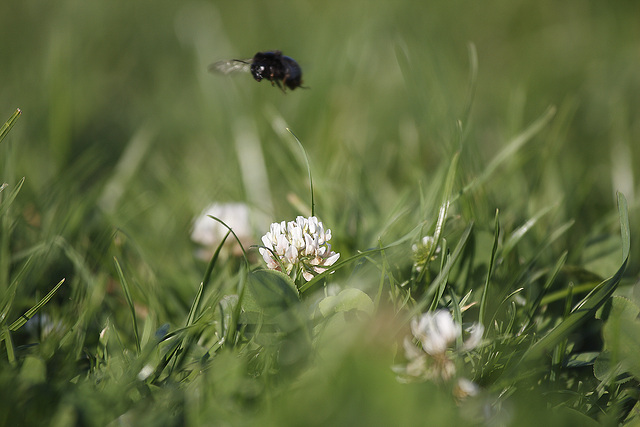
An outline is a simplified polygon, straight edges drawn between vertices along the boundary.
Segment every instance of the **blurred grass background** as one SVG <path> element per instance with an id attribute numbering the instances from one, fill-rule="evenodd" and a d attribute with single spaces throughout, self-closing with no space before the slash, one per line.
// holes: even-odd
<path id="1" fill-rule="evenodd" d="M 84 2 L 67 0 L 51 3 L 31 0 L 5 3 L 0 19 L 0 113 L 6 118 L 19 106 L 24 114 L 0 148 L 3 180 L 13 185 L 24 175 L 27 180 L 14 206 L 12 252 L 18 254 L 43 241 L 37 268 L 29 271 L 25 287 L 41 295 L 62 277 L 76 277 L 77 282 L 106 281 L 99 273 L 117 251 L 128 251 L 123 257 L 135 266 L 139 299 L 161 311 L 153 314 L 164 321 L 183 319 L 205 267 L 195 262 L 189 234 L 192 219 L 211 201 L 246 201 L 263 213 L 256 221 L 256 237 L 264 233 L 269 222 L 291 219 L 302 212 L 290 201 L 292 193 L 309 206 L 307 175 L 287 126 L 299 137 L 309 153 L 316 191 L 316 212 L 333 230 L 335 248 L 347 255 L 374 245 L 392 214 L 403 207 L 419 215 L 420 189 L 441 178 L 454 152 L 462 148 L 462 184 L 476 176 L 506 143 L 553 105 L 558 109 L 551 123 L 481 187 L 463 201 L 463 214 L 483 225 L 490 224 L 497 207 L 507 228 L 514 228 L 542 208 L 558 203 L 553 225 L 575 218 L 575 225 L 558 244 L 562 249 L 585 245 L 604 231 L 618 231 L 614 192 L 623 191 L 631 207 L 633 242 L 637 240 L 636 170 L 640 162 L 640 25 L 640 3 L 632 1 L 505 2 L 431 1 L 312 2 L 272 1 L 136 1 Z M 306 88 L 284 93 L 264 82 L 258 84 L 248 75 L 229 77 L 208 74 L 207 65 L 215 60 L 252 57 L 256 51 L 279 49 L 300 63 Z M 470 90 L 469 42 L 476 47 L 479 65 L 474 91 Z M 87 261 L 79 272 L 69 252 Z M 637 275 L 639 264 L 635 259 L 627 272 Z M 473 100 L 468 120 L 465 112 L 472 92 Z M 405 229 L 417 223 L 403 218 Z M 456 121 L 464 120 L 461 136 Z"/>
<path id="2" fill-rule="evenodd" d="M 503 231 L 510 232 L 545 207 L 558 206 L 528 234 L 538 243 L 565 221 L 575 220 L 573 227 L 540 256 L 540 265 L 553 266 L 562 250 L 570 251 L 567 266 L 578 265 L 607 277 L 620 263 L 619 243 L 599 244 L 601 237 L 620 234 L 614 194 L 621 190 L 629 200 L 633 255 L 638 237 L 637 192 L 640 130 L 640 3 L 633 1 L 506 2 L 433 1 L 307 2 L 281 1 L 60 1 L 52 3 L 30 0 L 4 3 L 0 17 L 0 117 L 8 118 L 18 106 L 24 113 L 0 148 L 0 180 L 13 187 L 23 175 L 27 180 L 4 220 L 0 263 L 2 292 L 33 253 L 36 261 L 24 272 L 12 317 L 31 306 L 64 276 L 67 281 L 45 313 L 73 333 L 56 332 L 41 345 L 48 383 L 18 395 L 33 398 L 10 408 L 29 417 L 28 406 L 37 399 L 41 413 L 57 413 L 53 423 L 65 424 L 65 404 L 102 418 L 78 421 L 99 425 L 128 410 L 118 386 L 70 385 L 85 347 L 92 355 L 105 325 L 119 325 L 123 348 L 133 349 L 129 312 L 113 266 L 113 254 L 122 262 L 143 329 L 148 334 L 165 323 L 182 326 L 206 265 L 196 259 L 189 235 L 193 217 L 212 201 L 245 201 L 261 213 L 254 218 L 257 238 L 267 231 L 268 223 L 310 214 L 307 170 L 287 126 L 301 139 L 309 155 L 316 194 L 316 213 L 333 232 L 333 247 L 346 257 L 376 245 L 381 234 L 386 244 L 437 213 L 439 187 L 455 152 L 461 150 L 458 189 L 475 179 L 509 141 L 553 106 L 557 109 L 553 120 L 481 185 L 458 200 L 461 224 L 473 220 L 480 235 L 491 242 L 495 209 L 499 208 Z M 303 390 L 317 390 L 317 400 L 332 396 L 355 401 L 341 419 L 386 423 L 402 412 L 426 417 L 437 406 L 434 423 L 446 424 L 456 412 L 449 399 L 441 405 L 431 383 L 404 388 L 389 375 L 387 354 L 375 359 L 375 343 L 337 360 L 331 373 L 316 372 L 301 380 Z M 194 395 L 171 387 L 154 390 L 155 408 L 167 406 L 167 411 L 146 411 L 148 401 L 134 409 L 152 425 L 180 404 L 201 424 L 222 413 L 243 420 L 245 405 L 234 406 L 239 389 L 246 404 L 260 391 L 242 376 L 240 362 L 224 354 L 193 383 L 214 396 L 192 413 Z M 284 93 L 247 75 L 228 77 L 207 73 L 207 65 L 220 59 L 249 58 L 259 51 L 279 49 L 300 63 L 306 88 Z M 273 392 L 284 411 L 267 413 L 265 423 L 294 419 L 316 404 L 299 395 Z M 126 359 L 105 358 L 105 375 L 123 372 Z M 235 274 L 239 263 L 231 259 L 215 273 L 218 281 Z M 540 422 L 540 410 L 531 418 L 525 395 L 519 421 Z M 27 329 L 13 336 L 16 345 L 32 343 Z M 417 401 L 415 391 L 434 394 L 434 404 Z M 474 48 L 478 59 L 477 81 L 470 87 Z M 627 276 L 637 276 L 640 265 L 632 256 Z M 14 372 L 0 369 L 3 383 L 12 383 Z M 384 413 L 383 404 L 397 405 L 397 413 Z M 371 393 L 358 395 L 352 384 L 360 384 Z M 331 378 L 348 378 L 339 388 Z"/>

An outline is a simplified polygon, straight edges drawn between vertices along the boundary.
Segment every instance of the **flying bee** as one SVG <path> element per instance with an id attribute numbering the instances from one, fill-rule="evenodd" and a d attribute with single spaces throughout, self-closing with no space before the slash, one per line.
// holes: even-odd
<path id="1" fill-rule="evenodd" d="M 209 71 L 225 74 L 250 71 L 254 79 L 259 82 L 264 79 L 270 81 L 272 85 L 276 85 L 285 93 L 285 86 L 292 90 L 298 87 L 302 87 L 302 70 L 296 61 L 276 50 L 277 51 L 260 52 L 256 53 L 253 58 L 244 60 L 233 59 L 215 62 L 208 67 Z"/>

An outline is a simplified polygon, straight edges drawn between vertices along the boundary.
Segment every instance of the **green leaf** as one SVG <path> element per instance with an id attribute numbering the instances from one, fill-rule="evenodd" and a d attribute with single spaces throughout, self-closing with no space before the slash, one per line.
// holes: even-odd
<path id="1" fill-rule="evenodd" d="M 335 313 L 353 311 L 351 310 L 361 311 L 371 315 L 374 310 L 374 304 L 370 297 L 364 292 L 355 288 L 342 290 L 338 295 L 333 296 L 329 296 L 320 301 L 318 307 L 323 316 L 327 317 Z"/>
<path id="2" fill-rule="evenodd" d="M 593 366 L 594 362 L 600 353 L 598 352 L 582 352 L 584 353 L 573 354 L 569 357 L 566 363 L 566 368 L 579 368 L 587 366 Z"/>
<path id="3" fill-rule="evenodd" d="M 632 301 L 626 298 L 618 296 L 613 296 L 608 311 L 608 316 L 603 327 L 602 332 L 605 348 L 608 353 L 608 363 L 611 370 L 618 371 L 624 371 L 629 372 L 640 380 L 640 320 L 637 318 L 640 313 L 640 308 Z"/>
<path id="4" fill-rule="evenodd" d="M 607 385 L 611 385 L 623 383 L 630 380 L 634 377 L 628 373 L 628 366 L 623 365 L 618 359 L 614 360 L 610 352 L 605 350 L 598 355 L 593 364 L 593 371 L 594 375 L 598 380 Z"/>
<path id="5" fill-rule="evenodd" d="M 256 270 L 248 274 L 245 297 L 241 300 L 245 311 L 239 320 L 247 325 L 244 334 L 254 339 L 256 343 L 270 348 L 278 358 L 279 362 L 284 365 L 302 367 L 298 362 L 303 362 L 310 353 L 311 349 L 311 331 L 308 313 L 301 302 L 294 283 L 289 276 L 280 272 L 271 270 Z"/>
<path id="6" fill-rule="evenodd" d="M 604 238 L 600 236 L 596 239 L 591 239 L 584 249 L 581 257 L 583 261 L 582 268 L 590 273 L 603 278 L 607 276 L 609 272 L 617 268 L 619 261 L 619 257 L 620 237 L 615 235 L 609 235 Z"/>
<path id="7" fill-rule="evenodd" d="M 290 277 L 283 273 L 273 270 L 257 270 L 250 273 L 248 277 L 247 288 L 248 293 L 243 302 L 245 309 L 253 311 L 259 310 L 270 316 L 276 316 L 299 302 L 299 296 L 295 284 Z"/>

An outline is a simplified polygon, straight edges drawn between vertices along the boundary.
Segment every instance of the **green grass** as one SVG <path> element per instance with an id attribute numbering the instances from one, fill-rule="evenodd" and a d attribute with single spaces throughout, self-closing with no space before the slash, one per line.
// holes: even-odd
<path id="1" fill-rule="evenodd" d="M 328 1 L 321 5 L 276 0 L 268 2 L 182 2 L 160 1 L 37 4 L 13 1 L 0 16 L 0 84 L 0 207 L 0 425 L 632 425 L 638 424 L 640 363 L 638 262 L 635 248 L 639 227 L 634 171 L 640 168 L 638 119 L 640 84 L 637 68 L 639 6 L 632 2 L 506 3 L 374 1 L 368 4 Z M 310 281 L 267 270 L 257 247 L 271 224 L 316 214 L 330 230 L 339 261 Z M 471 349 L 463 348 L 469 333 L 458 335 L 441 361 L 415 347 L 428 363 L 425 375 L 406 375 L 410 354 L 403 345 L 416 315 L 445 308 L 464 328 L 479 320 L 485 327 L 482 343 Z M 306 88 L 284 93 L 247 75 L 228 77 L 207 73 L 207 64 L 221 59 L 244 58 L 268 49 L 281 49 L 300 63 Z M 251 225 L 246 235 L 235 225 L 225 244 L 202 248 L 190 241 L 192 221 L 211 203 L 242 202 L 249 206 Z M 478 395 L 461 397 L 455 385 L 460 377 L 476 383 Z M 455 375 L 443 379 L 438 367 L 446 359 L 455 365 Z M 434 240 L 419 252 L 411 250 L 426 235 Z"/>

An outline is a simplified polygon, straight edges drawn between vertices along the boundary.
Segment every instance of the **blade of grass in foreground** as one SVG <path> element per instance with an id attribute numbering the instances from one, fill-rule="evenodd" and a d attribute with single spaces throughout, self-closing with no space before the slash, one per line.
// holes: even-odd
<path id="1" fill-rule="evenodd" d="M 461 137 L 461 142 L 465 131 L 464 127 L 468 125 L 472 106 L 476 91 L 477 86 L 478 64 L 478 56 L 476 47 L 474 43 L 468 43 L 469 67 L 469 78 L 467 98 L 463 112 L 462 117 L 459 122 Z"/>
<path id="2" fill-rule="evenodd" d="M 221 241 L 207 267 L 203 280 L 200 285 L 198 291 L 190 308 L 185 327 L 191 326 L 195 321 L 197 317 L 200 303 L 205 288 L 209 282 L 211 277 L 212 272 L 219 257 L 220 252 L 227 239 L 231 232 L 230 228 Z M 215 303 L 217 304 L 217 300 Z"/>
<path id="3" fill-rule="evenodd" d="M 138 354 L 141 352 L 140 337 L 139 339 L 138 331 L 137 320 L 135 312 L 135 307 L 131 297 L 128 284 L 125 278 L 120 265 L 116 257 L 114 257 L 114 261 L 119 278 L 124 291 L 126 300 L 131 312 L 133 325 L 133 330 L 135 339 L 136 347 Z"/>
<path id="4" fill-rule="evenodd" d="M 248 269 L 250 265 L 247 254 L 240 240 L 231 227 L 219 218 L 212 215 L 207 215 L 212 219 L 216 221 L 226 228 L 228 231 L 218 246 L 208 265 L 196 296 L 194 299 L 187 318 L 186 327 L 192 326 L 198 317 L 199 305 L 205 288 L 208 284 L 211 278 L 212 273 L 220 254 L 221 250 L 230 234 L 234 237 L 243 254 L 245 269 Z M 214 307 L 219 301 L 221 297 L 221 293 L 218 288 L 218 292 L 209 304 Z"/>
<path id="5" fill-rule="evenodd" d="M 445 183 L 442 202 L 434 233 L 434 244 L 432 245 L 427 259 L 431 259 L 434 255 L 443 232 L 446 220 L 448 209 L 452 201 L 451 196 L 456 175 L 460 152 L 457 152 L 454 156 L 449 167 Z"/>
<path id="6" fill-rule="evenodd" d="M 484 325 L 487 324 L 485 320 L 487 298 L 488 294 L 488 290 L 493 269 L 495 262 L 495 258 L 498 246 L 500 230 L 499 215 L 499 210 L 496 210 L 494 232 L 494 240 L 490 260 L 488 267 L 488 271 L 486 277 L 485 285 L 482 293 L 479 311 L 479 322 Z"/>
<path id="7" fill-rule="evenodd" d="M 10 333 L 6 324 L 3 324 L 0 332 L 2 339 L 0 342 L 4 340 L 6 346 L 7 358 L 10 364 L 15 366 L 16 365 L 14 348 Z"/>
<path id="8" fill-rule="evenodd" d="M 0 129 L 0 144 L 2 141 L 6 136 L 14 125 L 21 113 L 21 111 L 18 107 L 16 110 L 3 126 Z"/>
<path id="9" fill-rule="evenodd" d="M 248 264 L 246 253 L 237 236 L 229 226 L 217 217 L 210 215 L 208 216 L 217 221 L 229 230 L 219 244 L 207 267 L 205 274 L 190 308 L 184 330 L 187 331 L 195 325 L 200 313 L 199 308 L 205 289 L 210 281 L 213 270 L 218 260 L 221 250 L 230 234 L 234 235 L 244 254 L 245 263 Z M 172 350 L 166 354 L 156 371 L 158 376 L 171 359 L 173 359 L 173 365 L 172 372 L 180 369 L 184 362 L 189 349 L 195 341 L 193 335 L 187 332 L 184 336 Z M 212 300 L 211 305 L 213 306 L 217 305 L 221 294 L 219 292 Z"/>
<path id="10" fill-rule="evenodd" d="M 11 364 L 15 364 L 15 354 L 11 337 L 10 332 L 18 330 L 21 327 L 39 311 L 55 294 L 64 282 L 66 279 L 62 279 L 50 292 L 30 309 L 23 314 L 8 327 L 4 321 L 0 321 L 0 342 L 4 341 L 6 346 L 8 360 Z M 15 294 L 15 288 L 19 282 L 15 279 L 10 288 L 12 289 L 10 297 L 3 308 L 1 317 L 6 319 L 6 314 L 10 308 L 11 303 Z"/>
<path id="11" fill-rule="evenodd" d="M 6 200 L 1 201 L 0 206 L 0 217 L 2 217 L 5 213 L 16 197 L 25 181 L 25 180 L 24 176 L 17 184 L 13 190 L 9 194 Z"/>
<path id="12" fill-rule="evenodd" d="M 459 158 L 460 152 L 456 152 L 451 161 L 444 184 L 444 188 L 438 216 L 433 235 L 433 242 L 426 257 L 426 260 L 431 260 L 434 256 L 442 238 L 443 231 L 446 223 L 448 211 L 453 199 L 452 194 L 453 187 L 455 180 Z M 417 278 L 418 282 L 422 281 L 426 273 L 427 270 L 426 265 L 419 274 Z"/>
<path id="13" fill-rule="evenodd" d="M 314 216 L 315 214 L 315 205 L 314 198 L 313 183 L 310 165 L 308 157 L 306 151 L 303 146 L 299 139 L 291 130 L 290 128 L 285 129 L 294 137 L 298 144 L 301 150 L 305 159 L 310 184 L 311 202 L 311 215 Z"/>
<path id="14" fill-rule="evenodd" d="M 5 325 L 7 317 L 12 307 L 18 286 L 21 282 L 23 277 L 30 271 L 30 266 L 34 257 L 27 258 L 27 260 L 14 276 L 6 290 L 2 289 L 2 299 L 0 302 L 0 325 Z M 2 332 L 0 332 L 0 341 L 2 338 Z"/>
<path id="15" fill-rule="evenodd" d="M 9 326 L 9 331 L 16 331 L 21 327 L 37 313 L 55 294 L 65 281 L 64 277 L 50 292 L 31 308 L 28 310 Z"/>
<path id="16" fill-rule="evenodd" d="M 522 362 L 524 362 L 540 357 L 543 353 L 550 350 L 559 342 L 577 328 L 584 322 L 593 316 L 598 309 L 606 302 L 613 293 L 621 280 L 629 259 L 630 243 L 630 232 L 628 216 L 627 201 L 622 193 L 618 193 L 618 207 L 620 220 L 622 241 L 622 256 L 623 260 L 622 264 L 618 270 L 614 275 L 602 282 L 587 295 L 580 303 L 576 305 L 567 318 L 531 347 L 523 356 Z"/>
<path id="17" fill-rule="evenodd" d="M 501 250 L 501 257 L 506 257 L 528 232 L 537 224 L 540 219 L 557 207 L 557 203 L 546 207 L 542 209 L 529 219 L 526 222 L 511 233 L 504 243 Z"/>

